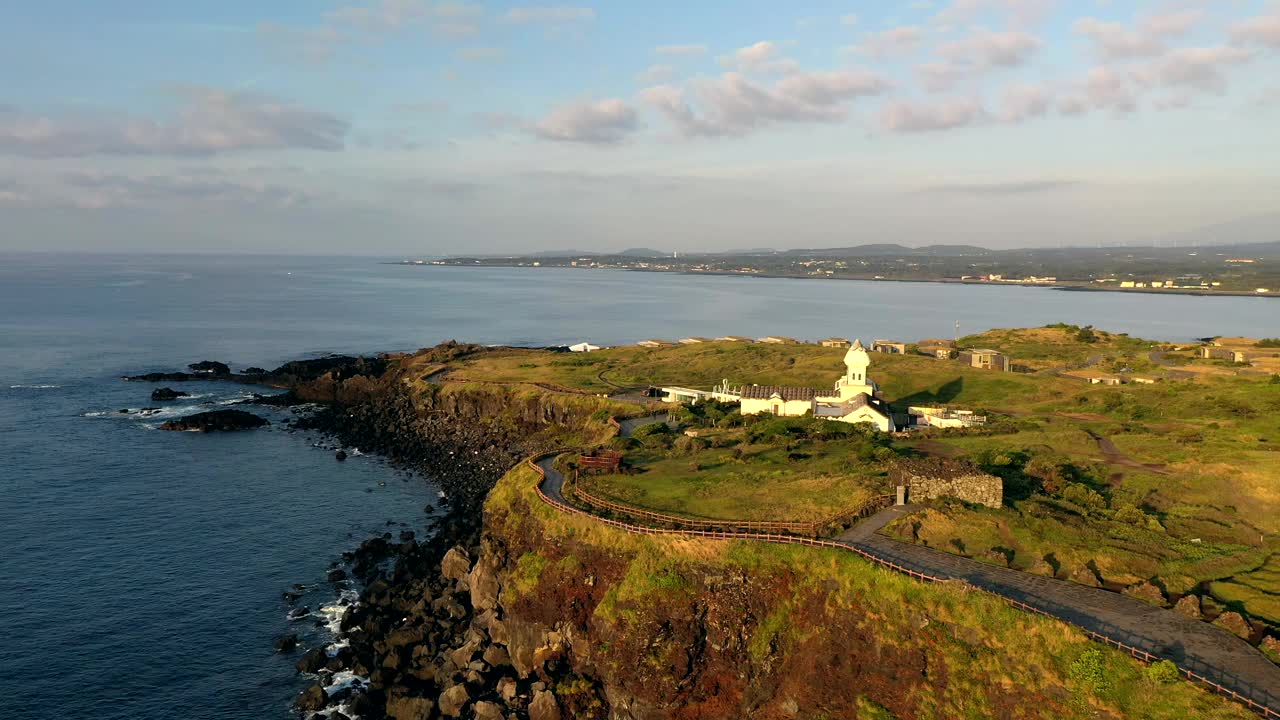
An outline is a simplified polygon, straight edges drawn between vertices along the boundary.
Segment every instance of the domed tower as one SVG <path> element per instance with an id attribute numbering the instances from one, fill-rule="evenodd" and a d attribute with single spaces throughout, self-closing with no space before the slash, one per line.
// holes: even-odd
<path id="1" fill-rule="evenodd" d="M 847 370 L 846 375 L 836 383 L 836 393 L 843 401 L 860 394 L 875 396 L 879 390 L 866 374 L 870 364 L 870 357 L 860 340 L 855 340 L 853 344 L 845 354 L 844 361 Z"/>

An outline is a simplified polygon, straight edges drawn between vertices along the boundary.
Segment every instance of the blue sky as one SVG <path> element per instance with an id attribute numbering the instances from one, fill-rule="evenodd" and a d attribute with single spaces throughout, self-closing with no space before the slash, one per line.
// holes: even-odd
<path id="1" fill-rule="evenodd" d="M 671 2 L 546 5 L 386 0 L 89 3 L 57 1 L 8 5 L 0 38 L 0 249 L 436 254 L 646 246 L 687 251 L 751 247 L 811 247 L 876 242 L 981 244 L 994 247 L 1267 239 L 1280 233 L 1280 3 L 1266 0 L 1061 1 L 1045 0 L 938 0 L 931 2 Z"/>

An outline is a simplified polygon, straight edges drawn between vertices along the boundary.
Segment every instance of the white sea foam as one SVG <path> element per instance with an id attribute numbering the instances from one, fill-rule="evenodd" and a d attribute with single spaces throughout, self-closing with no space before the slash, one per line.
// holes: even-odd
<path id="1" fill-rule="evenodd" d="M 9 386 L 10 389 L 54 389 L 61 388 L 61 385 L 53 384 L 14 384 Z"/>
<path id="2" fill-rule="evenodd" d="M 323 621 L 326 629 L 336 637 L 339 633 L 342 618 L 348 608 L 357 602 L 359 595 L 354 589 L 342 589 L 334 602 L 320 607 L 316 611 L 316 616 Z M 341 647 L 347 644 L 345 640 L 339 640 L 333 647 Z"/>

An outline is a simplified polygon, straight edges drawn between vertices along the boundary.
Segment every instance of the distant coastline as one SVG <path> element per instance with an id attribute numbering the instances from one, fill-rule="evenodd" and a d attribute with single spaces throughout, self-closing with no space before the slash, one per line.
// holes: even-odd
<path id="1" fill-rule="evenodd" d="M 1004 281 L 988 281 L 954 278 L 892 278 L 869 276 L 843 275 L 821 276 L 763 272 L 737 272 L 731 271 L 646 268 L 630 267 L 578 267 L 566 265 L 544 265 L 534 266 L 526 262 L 502 262 L 488 261 L 477 264 L 450 262 L 441 264 L 397 261 L 381 264 L 417 267 L 485 268 L 501 267 L 508 268 L 583 270 L 608 270 L 641 273 L 658 273 L 697 276 L 737 277 L 806 280 L 830 280 L 887 283 L 921 283 L 950 284 L 989 287 L 1014 287 L 1048 289 L 1061 291 L 1161 295 L 1183 295 L 1207 297 L 1244 297 L 1273 298 L 1280 297 L 1280 292 L 1261 293 L 1242 290 L 1220 290 L 1196 288 L 1130 288 L 1108 287 L 1082 281 L 1030 282 Z"/>

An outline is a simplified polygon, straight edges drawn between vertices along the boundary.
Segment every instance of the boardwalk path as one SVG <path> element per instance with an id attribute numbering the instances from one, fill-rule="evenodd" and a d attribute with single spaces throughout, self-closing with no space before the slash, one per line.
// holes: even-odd
<path id="1" fill-rule="evenodd" d="M 1266 659 L 1259 651 L 1224 630 L 1116 593 L 990 565 L 923 546 L 905 543 L 881 535 L 877 532 L 912 508 L 890 507 L 862 521 L 833 541 L 837 544 L 933 577 L 963 580 L 972 585 L 1029 606 L 1054 617 L 1177 663 L 1184 671 L 1189 670 L 1271 710 L 1270 718 L 1280 718 L 1280 668 Z M 539 489 L 552 505 L 566 510 L 573 507 L 563 496 L 564 476 L 553 467 L 554 457 L 546 457 L 536 462 L 544 475 Z M 628 434 L 644 422 L 635 422 L 622 427 Z"/>

